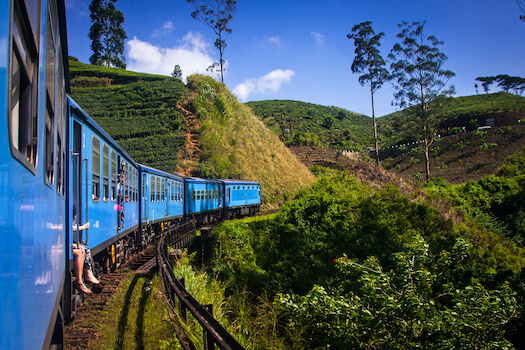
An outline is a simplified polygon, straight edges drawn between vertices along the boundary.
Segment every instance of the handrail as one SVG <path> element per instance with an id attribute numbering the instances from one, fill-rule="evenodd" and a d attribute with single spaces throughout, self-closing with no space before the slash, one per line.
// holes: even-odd
<path id="1" fill-rule="evenodd" d="M 184 315 L 186 309 L 190 312 L 203 328 L 204 349 L 209 350 L 214 349 L 214 344 L 225 350 L 244 350 L 244 347 L 216 320 L 206 306 L 201 304 L 190 294 L 186 290 L 181 280 L 176 277 L 170 264 L 167 257 L 167 247 L 166 234 L 162 233 L 157 245 L 157 256 L 159 271 L 165 282 L 166 287 L 169 288 L 168 293 L 172 305 L 175 305 L 175 294 L 178 299 L 179 307 Z"/>

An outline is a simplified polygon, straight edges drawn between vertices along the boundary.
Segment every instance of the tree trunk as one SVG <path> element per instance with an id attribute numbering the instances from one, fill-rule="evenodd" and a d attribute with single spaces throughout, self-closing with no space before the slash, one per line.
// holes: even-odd
<path id="1" fill-rule="evenodd" d="M 379 165 L 379 158 L 378 145 L 377 126 L 375 115 L 374 107 L 374 103 L 372 85 L 371 88 L 371 96 L 372 108 L 373 126 L 374 132 L 375 146 L 376 164 Z"/>
<path id="2" fill-rule="evenodd" d="M 424 143 L 425 147 L 424 151 L 425 155 L 426 175 L 426 180 L 428 181 L 430 178 L 429 156 L 429 142 L 428 137 L 425 136 L 424 139 Z"/>

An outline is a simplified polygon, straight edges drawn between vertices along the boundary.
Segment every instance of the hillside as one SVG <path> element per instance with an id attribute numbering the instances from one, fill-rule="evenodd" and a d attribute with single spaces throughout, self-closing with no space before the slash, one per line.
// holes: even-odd
<path id="1" fill-rule="evenodd" d="M 372 126 L 372 119 L 366 116 L 358 114 L 333 106 L 328 107 L 304 102 L 284 100 L 268 100 L 246 103 L 265 124 L 271 130 L 285 140 L 286 144 L 295 146 L 310 145 L 330 147 L 340 149 L 357 150 L 366 145 L 371 144 L 373 139 Z"/>
<path id="2" fill-rule="evenodd" d="M 490 129 L 486 131 L 467 132 L 440 138 L 431 149 L 430 162 L 430 169 L 431 177 L 440 177 L 453 184 L 458 184 L 468 181 L 475 181 L 493 174 L 504 162 L 507 157 L 522 149 L 525 145 L 525 125 L 517 125 Z M 419 178 L 424 182 L 425 166 L 424 156 L 419 148 L 409 150 L 399 151 L 398 156 L 382 159 L 382 165 L 410 182 Z"/>
<path id="3" fill-rule="evenodd" d="M 276 134 L 283 138 L 289 146 L 301 146 L 310 145 L 328 147 L 336 149 L 359 150 L 366 146 L 373 145 L 372 121 L 370 117 L 353 113 L 337 107 L 327 107 L 303 102 L 282 100 L 267 100 L 247 103 L 258 117 Z M 486 125 L 492 118 L 498 126 L 515 125 L 517 120 L 525 117 L 525 97 L 502 92 L 492 94 L 487 94 L 452 98 L 448 99 L 437 114 L 438 130 L 444 130 L 466 126 L 469 131 L 475 129 L 475 125 Z M 381 147 L 388 147 L 404 142 L 416 140 L 410 126 L 414 124 L 414 108 L 408 108 L 377 119 L 378 123 L 379 142 Z"/>
<path id="4" fill-rule="evenodd" d="M 437 123 L 439 132 L 443 132 L 456 127 L 465 127 L 469 132 L 482 125 L 505 126 L 516 125 L 517 120 L 525 117 L 525 97 L 519 96 L 504 92 L 469 96 L 451 98 L 447 99 L 436 113 Z M 409 141 L 417 141 L 414 138 L 414 133 L 410 126 L 414 124 L 415 113 L 417 112 L 415 107 L 411 107 L 380 118 L 378 118 L 378 130 L 381 146 L 386 147 Z"/>
<path id="5" fill-rule="evenodd" d="M 72 98 L 138 162 L 169 172 L 177 172 L 192 176 L 248 179 L 258 181 L 262 184 L 265 203 L 271 203 L 285 199 L 311 184 L 315 179 L 306 167 L 298 161 L 274 134 L 269 130 L 221 84 L 216 83 L 213 79 L 197 76 L 189 78 L 190 83 L 186 87 L 180 79 L 132 72 L 121 69 L 91 66 L 70 58 Z"/>

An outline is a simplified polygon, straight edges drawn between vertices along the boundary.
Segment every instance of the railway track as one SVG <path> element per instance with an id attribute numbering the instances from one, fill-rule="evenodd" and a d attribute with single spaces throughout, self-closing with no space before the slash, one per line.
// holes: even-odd
<path id="1" fill-rule="evenodd" d="M 89 349 L 89 342 L 99 336 L 95 330 L 95 326 L 98 322 L 99 317 L 107 304 L 123 281 L 129 278 L 128 272 L 133 271 L 139 275 L 147 275 L 156 264 L 155 257 L 155 247 L 151 245 L 141 252 L 132 257 L 129 261 L 123 264 L 114 272 L 99 275 L 100 287 L 93 286 L 92 293 L 84 297 L 84 302 L 76 311 L 74 320 L 65 326 L 64 335 L 64 349 L 68 350 Z"/>

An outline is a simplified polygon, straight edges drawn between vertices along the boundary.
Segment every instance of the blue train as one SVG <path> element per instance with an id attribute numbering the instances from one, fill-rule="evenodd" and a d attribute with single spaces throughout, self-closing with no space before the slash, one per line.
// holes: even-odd
<path id="1" fill-rule="evenodd" d="M 0 0 L 0 13 L 3 19 L 0 23 L 0 105 L 4 126 L 0 135 L 0 198 L 5 207 L 0 212 L 0 233 L 2 244 L 0 251 L 0 349 L 62 348 L 64 324 L 70 321 L 84 295 L 74 288 L 72 242 L 83 242 L 90 247 L 98 271 L 115 269 L 132 252 L 150 243 L 158 232 L 167 226 L 193 220 L 204 225 L 221 219 L 256 213 L 261 203 L 261 186 L 257 182 L 238 180 L 202 179 L 167 173 L 137 163 L 69 97 L 69 74 L 64 0 Z M 89 230 L 73 231 L 73 207 L 77 212 L 77 224 L 90 223 Z"/>

